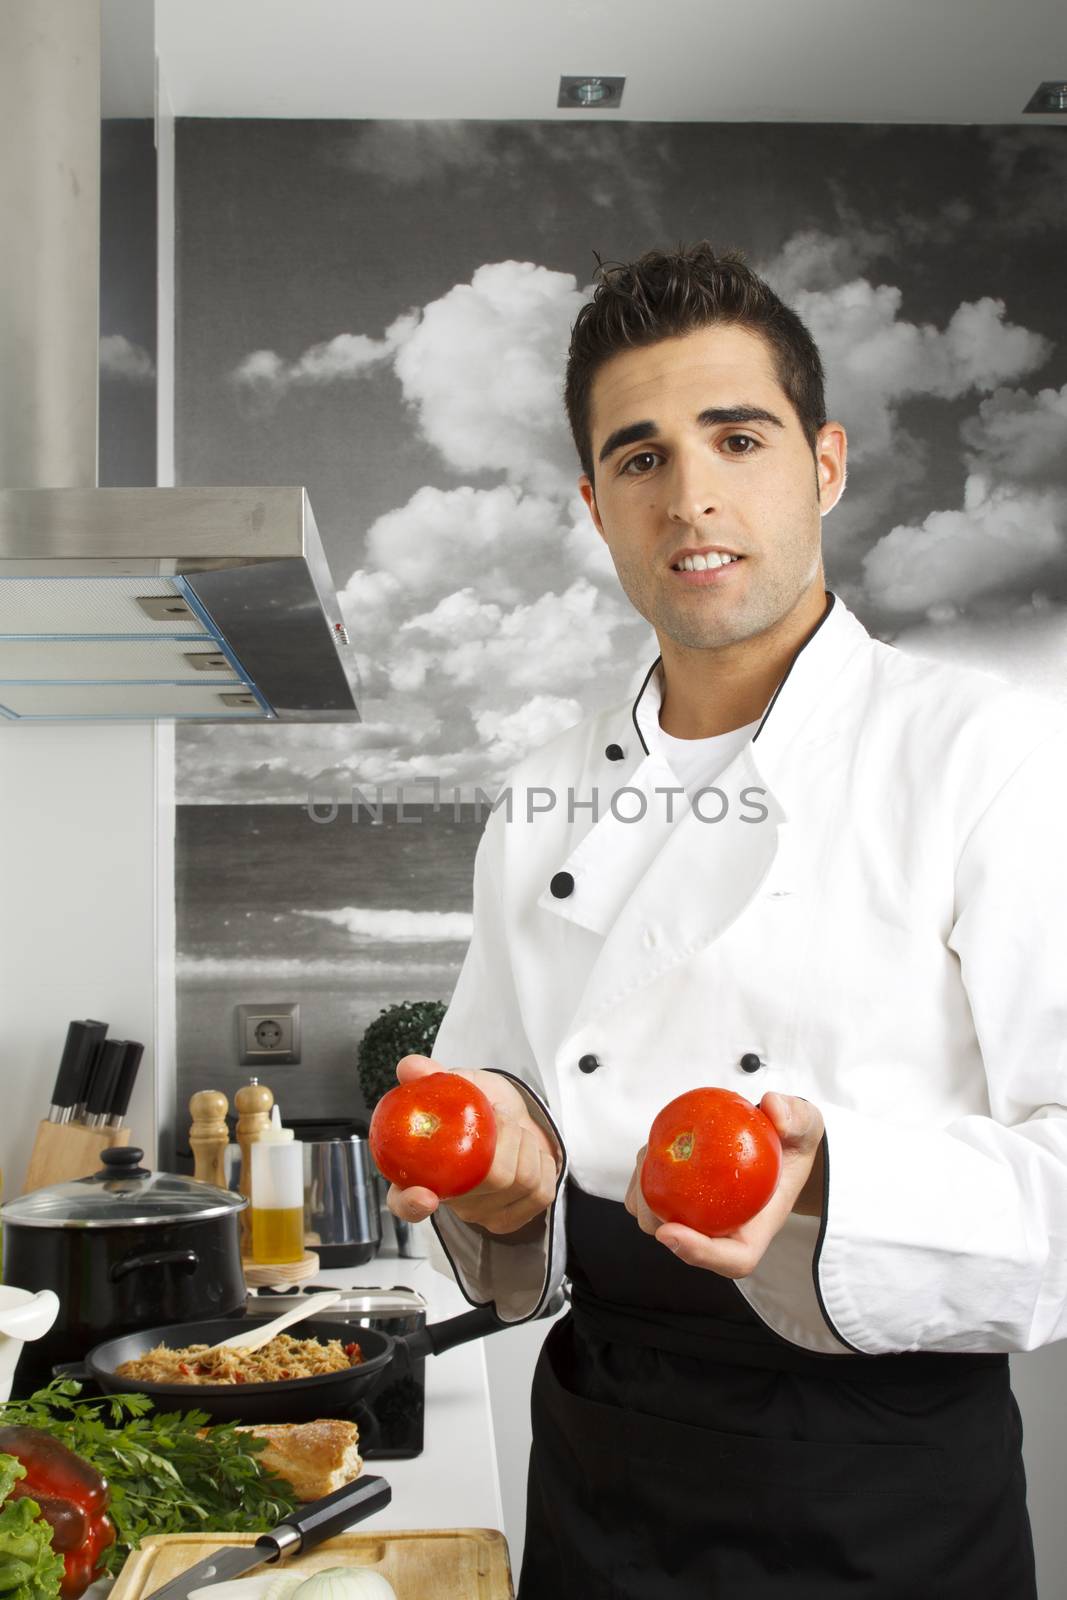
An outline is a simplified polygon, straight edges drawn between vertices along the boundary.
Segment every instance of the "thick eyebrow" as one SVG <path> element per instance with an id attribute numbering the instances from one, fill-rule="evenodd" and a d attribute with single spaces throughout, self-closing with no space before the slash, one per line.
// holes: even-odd
<path id="1" fill-rule="evenodd" d="M 723 408 L 709 408 L 701 412 L 696 419 L 699 426 L 705 427 L 727 424 L 764 423 L 784 429 L 786 424 L 780 417 L 761 407 L 743 405 Z M 598 456 L 598 464 L 602 464 L 611 455 L 630 444 L 653 437 L 658 431 L 656 424 L 649 419 L 621 427 L 608 436 Z"/>

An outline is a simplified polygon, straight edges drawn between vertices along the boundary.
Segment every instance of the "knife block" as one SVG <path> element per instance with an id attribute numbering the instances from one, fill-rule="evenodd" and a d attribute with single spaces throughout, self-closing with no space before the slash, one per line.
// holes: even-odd
<path id="1" fill-rule="evenodd" d="M 107 1129 L 101 1128 L 92 1129 L 74 1124 L 60 1124 L 41 1121 L 38 1128 L 22 1193 L 27 1193 L 45 1186 L 91 1176 L 102 1168 L 101 1151 L 106 1148 L 129 1144 L 130 1128 Z"/>

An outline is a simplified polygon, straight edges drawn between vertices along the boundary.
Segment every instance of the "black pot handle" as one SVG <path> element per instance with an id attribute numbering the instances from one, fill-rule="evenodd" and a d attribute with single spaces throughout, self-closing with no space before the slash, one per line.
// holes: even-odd
<path id="1" fill-rule="evenodd" d="M 487 1305 L 428 1326 L 411 1334 L 400 1336 L 398 1342 L 403 1343 L 411 1358 L 440 1354 L 457 1346 L 516 1325 L 499 1318 L 491 1306 Z M 565 1308 L 566 1300 L 562 1290 L 557 1290 L 550 1298 L 535 1320 L 547 1319 L 555 1316 Z"/>
<path id="2" fill-rule="evenodd" d="M 195 1250 L 189 1249 L 173 1249 L 128 1256 L 113 1264 L 108 1275 L 111 1282 L 117 1282 L 132 1272 L 151 1267 L 172 1265 L 178 1268 L 186 1275 L 193 1274 L 199 1263 L 199 1258 Z"/>

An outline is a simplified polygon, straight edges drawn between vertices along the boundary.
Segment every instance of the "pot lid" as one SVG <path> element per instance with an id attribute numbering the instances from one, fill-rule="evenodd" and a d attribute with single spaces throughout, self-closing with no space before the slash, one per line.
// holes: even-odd
<path id="1" fill-rule="evenodd" d="M 139 1165 L 143 1152 L 135 1147 L 111 1147 L 100 1152 L 104 1167 L 92 1176 L 38 1189 L 0 1206 L 0 1221 L 52 1228 L 111 1228 L 201 1221 L 244 1209 L 249 1203 L 242 1195 L 178 1174 L 149 1171 Z"/>

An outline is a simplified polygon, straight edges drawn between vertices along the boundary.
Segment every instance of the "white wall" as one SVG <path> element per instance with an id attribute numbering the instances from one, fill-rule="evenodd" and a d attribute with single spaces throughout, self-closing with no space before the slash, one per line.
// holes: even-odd
<path id="1" fill-rule="evenodd" d="M 1067 1600 L 1067 1522 L 1064 1517 L 1064 1419 L 1067 1403 L 1067 1344 L 1061 1341 L 1041 1350 L 1011 1357 L 1012 1386 L 1021 1411 L 1024 1431 L 1023 1454 L 1028 1486 L 1028 1501 L 1035 1548 L 1040 1600 Z"/>
<path id="2" fill-rule="evenodd" d="M 91 1017 L 109 1022 L 111 1036 L 137 1038 L 147 1046 L 128 1119 L 137 1141 L 154 1161 L 157 1129 L 155 1050 L 157 999 L 157 809 L 160 802 L 156 730 L 149 725 L 15 725 L 0 729 L 0 1077 L 4 1105 L 0 1121 L 0 1164 L 5 1198 L 20 1192 L 37 1123 L 46 1113 L 69 1019 Z M 166 761 L 162 768 L 165 804 Z"/>
<path id="3" fill-rule="evenodd" d="M 541 1346 L 553 1322 L 539 1320 L 513 1329 L 498 1337 L 487 1338 L 483 1343 L 489 1380 L 491 1407 L 504 1518 L 504 1532 L 508 1542 L 514 1580 L 517 1584 L 523 1554 L 527 1471 L 531 1435 L 529 1409 L 532 1377 Z"/>

